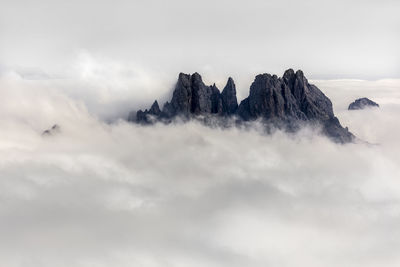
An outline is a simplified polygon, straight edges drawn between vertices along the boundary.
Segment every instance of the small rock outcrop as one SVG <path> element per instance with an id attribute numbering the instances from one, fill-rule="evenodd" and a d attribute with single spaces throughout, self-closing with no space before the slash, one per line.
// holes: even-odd
<path id="1" fill-rule="evenodd" d="M 304 124 L 320 125 L 324 134 L 336 142 L 345 143 L 353 141 L 356 137 L 346 128 L 342 127 L 339 121 L 334 115 L 331 101 L 315 85 L 309 84 L 302 71 L 289 69 L 284 73 L 283 77 L 267 74 L 257 75 L 250 88 L 249 96 L 238 104 L 235 83 L 231 77 L 221 93 L 215 85 L 208 86 L 203 83 L 201 76 L 197 73 L 191 75 L 180 73 L 173 94 L 171 101 L 165 103 L 161 111 L 156 100 L 150 109 L 144 111 L 138 110 L 134 119 L 130 114 L 130 121 L 142 124 L 148 124 L 158 121 L 169 122 L 177 116 L 186 119 L 204 117 L 218 118 L 222 122 L 231 116 L 238 123 L 249 121 L 260 120 L 266 124 L 290 131 L 296 130 Z"/>
<path id="2" fill-rule="evenodd" d="M 157 101 L 154 101 L 154 102 L 149 110 L 146 109 L 145 111 L 139 110 L 136 114 L 135 120 L 143 124 L 150 124 L 155 121 L 153 120 L 160 116 L 161 112 Z M 129 117 L 132 118 L 132 114 L 131 113 Z"/>
<path id="3" fill-rule="evenodd" d="M 44 131 L 42 133 L 43 136 L 49 136 L 59 133 L 61 129 L 59 125 L 55 124 L 51 127 L 51 128 Z"/>
<path id="4" fill-rule="evenodd" d="M 367 98 L 361 98 L 357 99 L 349 105 L 348 110 L 358 110 L 363 109 L 367 107 L 379 107 L 379 104 Z"/>

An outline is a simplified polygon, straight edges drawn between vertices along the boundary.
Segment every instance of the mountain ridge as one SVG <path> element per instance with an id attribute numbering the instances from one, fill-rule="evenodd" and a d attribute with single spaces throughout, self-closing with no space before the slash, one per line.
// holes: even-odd
<path id="1" fill-rule="evenodd" d="M 156 99 L 150 109 L 136 111 L 136 117 L 130 116 L 129 121 L 141 124 L 151 124 L 158 121 L 168 123 L 178 116 L 185 120 L 189 120 L 201 116 L 216 118 L 223 124 L 229 118 L 234 118 L 236 123 L 260 120 L 266 125 L 270 125 L 289 131 L 296 131 L 305 123 L 321 126 L 322 133 L 334 141 L 340 143 L 346 143 L 354 141 L 356 137 L 346 128 L 342 127 L 338 119 L 334 114 L 331 101 L 319 88 L 309 83 L 302 70 L 287 69 L 282 77 L 265 73 L 257 75 L 250 87 L 249 95 L 238 103 L 236 95 L 236 85 L 230 76 L 222 92 L 214 85 L 205 85 L 199 73 L 188 74 L 180 73 L 171 99 L 165 103 L 161 110 Z"/>

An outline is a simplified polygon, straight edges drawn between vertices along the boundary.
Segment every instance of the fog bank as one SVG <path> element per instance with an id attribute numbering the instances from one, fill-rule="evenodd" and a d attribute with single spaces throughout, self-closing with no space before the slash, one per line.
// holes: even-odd
<path id="1" fill-rule="evenodd" d="M 279 132 L 265 136 L 256 125 L 251 129 L 211 129 L 194 122 L 182 124 L 143 127 L 114 119 L 130 108 L 134 108 L 170 89 L 153 84 L 152 75 L 144 74 L 136 81 L 126 78 L 127 83 L 132 83 L 131 89 L 117 91 L 120 95 L 114 99 L 106 91 L 114 85 L 101 87 L 102 80 L 95 77 L 78 84 L 70 79 L 28 80 L 14 73 L 6 73 L 0 80 L 0 265 L 9 267 L 134 266 L 333 266 L 398 266 L 400 262 L 398 251 L 400 244 L 400 160 L 397 153 L 400 149 L 398 116 L 400 112 L 400 82 L 396 80 L 365 81 L 349 80 L 312 81 L 333 101 L 335 111 L 341 122 L 359 137 L 375 145 L 359 144 L 337 145 L 310 129 L 304 129 L 294 136 Z M 357 97 L 366 96 L 379 103 L 381 108 L 347 112 L 347 105 Z M 57 123 L 62 131 L 52 136 L 41 136 L 42 131 Z M 112 123 L 107 123 L 108 118 L 114 118 Z M 141 97 L 144 90 L 149 96 Z"/>

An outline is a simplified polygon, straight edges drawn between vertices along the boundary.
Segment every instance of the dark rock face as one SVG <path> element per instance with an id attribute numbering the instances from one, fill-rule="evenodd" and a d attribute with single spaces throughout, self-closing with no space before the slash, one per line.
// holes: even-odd
<path id="1" fill-rule="evenodd" d="M 140 123 L 143 124 L 150 124 L 154 121 L 153 117 L 156 118 L 160 116 L 161 112 L 157 101 L 154 101 L 154 102 L 149 110 L 146 109 L 145 111 L 140 110 L 136 113 L 136 117 L 135 120 Z M 130 114 L 128 120 L 132 120 L 133 122 L 133 114 Z"/>
<path id="2" fill-rule="evenodd" d="M 161 112 L 156 100 L 150 110 L 138 111 L 134 120 L 138 123 L 147 124 L 159 120 L 167 122 L 178 116 L 188 119 L 200 116 L 216 117 L 222 119 L 228 117 L 235 117 L 238 124 L 244 121 L 261 120 L 267 124 L 290 131 L 298 129 L 304 123 L 321 125 L 323 133 L 335 141 L 341 143 L 351 142 L 355 137 L 347 129 L 342 127 L 339 121 L 334 115 L 331 101 L 314 85 L 309 84 L 302 71 L 294 72 L 291 68 L 284 73 L 283 78 L 279 78 L 275 75 L 265 74 L 257 75 L 250 88 L 249 96 L 238 105 L 235 84 L 231 77 L 221 93 L 215 85 L 207 86 L 203 83 L 201 76 L 197 73 L 191 75 L 180 73 L 171 101 L 164 104 Z"/>
<path id="3" fill-rule="evenodd" d="M 250 88 L 250 92 L 249 97 L 243 100 L 240 104 L 238 110 L 238 115 L 241 119 L 246 121 L 259 119 L 260 118 L 264 120 L 275 124 L 288 130 L 294 130 L 298 128 L 302 121 L 312 124 L 321 124 L 324 134 L 341 143 L 351 142 L 354 138 L 347 128 L 343 128 L 338 120 L 334 115 L 331 101 L 316 86 L 309 84 L 302 71 L 294 72 L 291 68 L 284 73 L 283 78 L 279 78 L 275 75 L 265 74 L 258 75 Z"/>
<path id="4" fill-rule="evenodd" d="M 238 115 L 244 120 L 254 120 L 260 118 L 268 120 L 271 119 L 306 119 L 305 115 L 300 112 L 298 103 L 291 91 L 291 88 L 287 85 L 282 78 L 279 78 L 275 75 L 271 76 L 270 74 L 263 74 L 255 76 L 256 77 L 250 88 L 249 97 L 243 100 L 239 106 Z"/>
<path id="5" fill-rule="evenodd" d="M 166 102 L 161 111 L 156 100 L 150 109 L 143 111 L 141 110 L 137 111 L 136 116 L 130 113 L 128 120 L 143 124 L 149 124 L 156 120 L 161 120 L 168 121 L 176 116 L 180 116 L 186 119 L 197 116 L 204 115 L 234 115 L 238 106 L 236 95 L 236 90 L 234 82 L 232 78 L 229 78 L 227 84 L 221 94 L 219 90 L 215 85 L 208 86 L 203 83 L 201 76 L 196 72 L 192 75 L 180 73 L 170 102 Z"/>
<path id="6" fill-rule="evenodd" d="M 222 111 L 224 115 L 230 115 L 235 114 L 238 107 L 238 104 L 236 94 L 236 87 L 234 82 L 232 78 L 230 76 L 221 94 L 222 106 Z"/>
<path id="7" fill-rule="evenodd" d="M 367 98 L 361 98 L 356 100 L 349 105 L 348 110 L 356 110 L 363 109 L 367 107 L 379 107 L 379 104 Z"/>
<path id="8" fill-rule="evenodd" d="M 170 105 L 164 106 L 165 112 L 164 117 L 171 117 L 171 115 L 183 115 L 188 117 L 192 115 L 212 114 L 216 113 L 218 114 L 222 113 L 222 98 L 219 89 L 215 85 L 211 86 L 206 86 L 203 82 L 201 77 L 197 72 L 192 75 L 189 75 L 181 73 L 179 76 Z"/>

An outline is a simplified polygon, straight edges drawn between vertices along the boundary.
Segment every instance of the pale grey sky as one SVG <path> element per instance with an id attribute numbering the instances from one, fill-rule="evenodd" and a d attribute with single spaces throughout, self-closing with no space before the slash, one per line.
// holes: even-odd
<path id="1" fill-rule="evenodd" d="M 2 0 L 0 4 L 0 65 L 1 69 L 14 68 L 24 72 L 62 73 L 82 51 L 119 62 L 133 63 L 160 71 L 175 73 L 180 71 L 190 72 L 208 69 L 222 76 L 246 73 L 270 72 L 280 74 L 289 67 L 302 69 L 313 79 L 339 78 L 353 78 L 372 79 L 400 77 L 400 1 L 390 0 L 349 1 L 339 0 L 315 1 L 276 1 L 254 0 L 242 1 L 212 0 L 194 1 L 180 0 L 112 1 L 74 0 L 66 1 L 42 0 L 36 1 Z"/>

